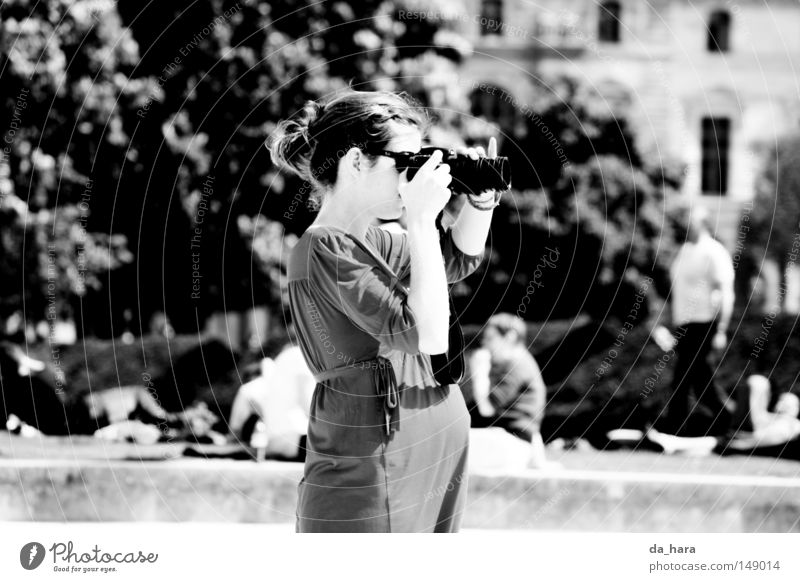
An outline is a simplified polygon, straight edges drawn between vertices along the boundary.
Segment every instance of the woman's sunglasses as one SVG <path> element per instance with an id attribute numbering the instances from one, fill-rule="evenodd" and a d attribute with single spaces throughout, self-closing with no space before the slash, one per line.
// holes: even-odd
<path id="1" fill-rule="evenodd" d="M 386 150 L 375 150 L 367 152 L 372 155 L 388 157 L 395 160 L 397 168 L 401 170 L 408 168 L 413 157 L 420 155 L 420 153 L 412 152 L 397 152 Z"/>
<path id="2" fill-rule="evenodd" d="M 443 161 L 448 155 L 455 156 L 455 151 L 449 149 L 430 146 L 422 148 L 419 152 L 397 152 L 386 150 L 368 150 L 368 154 L 388 157 L 395 160 L 397 169 L 401 171 L 408 169 L 417 169 L 423 165 L 436 150 L 443 152 Z"/>

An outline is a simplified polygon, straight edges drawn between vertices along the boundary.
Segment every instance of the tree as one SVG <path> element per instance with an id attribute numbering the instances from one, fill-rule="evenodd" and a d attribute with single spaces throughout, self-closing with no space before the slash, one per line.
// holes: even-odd
<path id="1" fill-rule="evenodd" d="M 781 138 L 767 154 L 760 178 L 756 183 L 756 193 L 752 206 L 744 209 L 740 222 L 739 231 L 744 249 L 740 279 L 745 282 L 754 277 L 761 277 L 765 280 L 764 310 L 768 312 L 786 309 L 797 314 L 798 306 L 782 302 L 782 298 L 796 297 L 798 292 L 798 259 L 800 255 L 800 164 L 800 135 L 794 134 Z"/>
<path id="2" fill-rule="evenodd" d="M 15 127 L 14 144 L 4 158 L 7 195 L 16 192 L 32 211 L 77 224 L 114 255 L 78 307 L 87 333 L 106 337 L 119 334 L 126 326 L 136 333 L 146 330 L 151 315 L 164 310 L 178 331 L 194 332 L 211 313 L 265 305 L 276 311 L 281 307 L 279 285 L 285 257 L 264 245 L 284 228 L 290 233 L 302 232 L 312 217 L 303 209 L 285 218 L 300 181 L 275 171 L 263 144 L 278 121 L 297 110 L 305 102 L 349 85 L 362 89 L 409 89 L 424 102 L 445 106 L 439 90 L 449 77 L 440 74 L 433 84 L 424 75 L 443 71 L 465 52 L 457 36 L 434 39 L 446 23 L 399 23 L 395 17 L 402 3 L 371 0 L 322 3 L 305 0 L 181 0 L 169 3 L 83 0 L 11 0 L 0 7 L 3 43 L 0 52 L 4 127 Z M 18 256 L 8 268 L 32 274 Z M 13 113 L 21 95 L 24 113 Z M 29 315 L 33 319 L 45 316 L 39 307 Z M 47 260 L 39 248 L 39 263 Z M 67 223 L 59 232 L 72 231 Z"/>
<path id="3" fill-rule="evenodd" d="M 481 320 L 497 310 L 515 312 L 531 320 L 571 316 L 586 312 L 601 322 L 611 315 L 624 318 L 633 305 L 634 296 L 647 276 L 655 279 L 663 294 L 667 289 L 667 269 L 674 247 L 667 215 L 668 200 L 681 181 L 674 166 L 648 168 L 637 151 L 626 119 L 610 110 L 602 99 L 573 79 L 564 76 L 542 86 L 536 103 L 525 114 L 525 130 L 521 136 L 513 127 L 505 128 L 505 133 L 519 136 L 514 143 L 505 143 L 502 153 L 511 157 L 514 190 L 505 195 L 493 221 L 490 262 L 466 283 L 477 291 L 469 294 L 469 320 Z"/>
<path id="4" fill-rule="evenodd" d="M 105 287 L 109 276 L 131 259 L 124 236 L 103 228 L 94 209 L 113 196 L 117 175 L 124 160 L 126 137 L 116 103 L 126 79 L 119 72 L 134 63 L 137 56 L 129 35 L 112 9 L 95 12 L 97 2 L 32 2 L 13 0 L 0 4 L 0 99 L 5 106 L 0 110 L 0 123 L 4 130 L 3 149 L 0 160 L 0 202 L 4 216 L 3 249 L 3 274 L 8 275 L 0 292 L 6 313 L 24 309 L 29 324 L 57 317 L 77 317 L 75 299 L 89 296 Z"/>

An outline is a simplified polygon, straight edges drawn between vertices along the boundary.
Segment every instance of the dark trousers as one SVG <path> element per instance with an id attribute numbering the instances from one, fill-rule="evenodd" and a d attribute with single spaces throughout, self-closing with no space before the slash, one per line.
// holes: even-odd
<path id="1" fill-rule="evenodd" d="M 724 435 L 728 430 L 732 422 L 731 404 L 726 404 L 727 395 L 722 394 L 714 378 L 714 369 L 710 360 L 711 344 L 717 330 L 717 321 L 705 323 L 687 323 L 674 332 L 678 340 L 675 350 L 675 366 L 670 399 L 668 403 L 668 413 L 662 425 L 664 432 L 689 436 L 714 435 Z M 695 415 L 690 422 L 690 416 L 697 408 L 703 415 Z M 697 399 L 696 407 L 692 407 L 692 394 Z"/>

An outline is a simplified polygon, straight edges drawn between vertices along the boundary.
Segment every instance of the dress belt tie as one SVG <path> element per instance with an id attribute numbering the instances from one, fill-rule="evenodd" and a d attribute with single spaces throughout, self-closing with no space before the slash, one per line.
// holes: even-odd
<path id="1" fill-rule="evenodd" d="M 377 391 L 377 396 L 382 398 L 385 420 L 385 428 L 387 436 L 391 436 L 392 428 L 391 422 L 392 412 L 397 406 L 399 399 L 399 393 L 395 375 L 392 369 L 391 361 L 383 357 L 379 356 L 374 358 L 359 361 L 343 366 L 333 368 L 316 373 L 314 377 L 317 383 L 323 383 L 334 378 L 360 375 L 367 371 L 372 371 Z"/>

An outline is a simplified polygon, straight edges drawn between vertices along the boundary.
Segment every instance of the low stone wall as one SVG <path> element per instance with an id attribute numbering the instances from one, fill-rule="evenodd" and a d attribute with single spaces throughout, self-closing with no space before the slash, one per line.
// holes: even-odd
<path id="1" fill-rule="evenodd" d="M 549 474 L 531 471 L 502 474 L 483 473 L 470 475 L 468 505 L 463 525 L 468 528 L 638 532 L 800 532 L 800 479 L 780 477 L 735 477 L 723 475 L 688 475 L 567 470 Z M 293 523 L 297 486 L 302 470 L 301 464 L 270 462 L 259 463 L 194 459 L 146 462 L 53 459 L 0 460 L 0 521 L 203 521 Z"/>

